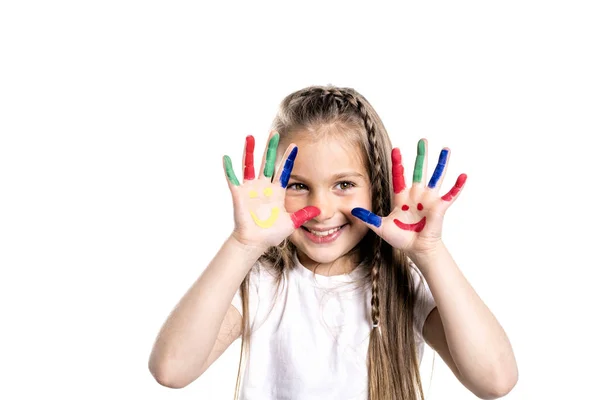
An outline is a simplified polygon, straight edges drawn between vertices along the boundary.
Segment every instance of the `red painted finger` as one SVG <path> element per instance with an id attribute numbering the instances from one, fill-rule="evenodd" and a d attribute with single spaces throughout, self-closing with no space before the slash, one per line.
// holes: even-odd
<path id="1" fill-rule="evenodd" d="M 406 188 L 404 176 L 404 168 L 402 164 L 402 159 L 400 151 L 397 147 L 392 150 L 392 176 L 394 193 L 399 193 Z"/>
<path id="2" fill-rule="evenodd" d="M 305 223 L 310 220 L 314 218 L 320 214 L 320 210 L 316 207 L 312 206 L 308 206 L 304 208 L 293 213 L 291 216 L 295 228 L 298 228 Z"/>
<path id="3" fill-rule="evenodd" d="M 467 176 L 466 174 L 461 174 L 457 179 L 455 185 L 451 188 L 449 192 L 442 196 L 442 200 L 449 201 L 450 201 L 459 194 L 460 191 L 466 182 Z"/>
<path id="4" fill-rule="evenodd" d="M 245 155 L 244 162 L 244 180 L 251 180 L 255 178 L 254 161 L 253 156 L 255 144 L 254 136 L 250 135 L 246 137 Z"/>

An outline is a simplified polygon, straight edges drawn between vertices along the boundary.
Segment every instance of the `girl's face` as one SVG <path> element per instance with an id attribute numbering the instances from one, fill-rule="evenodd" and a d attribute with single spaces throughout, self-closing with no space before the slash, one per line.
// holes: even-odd
<path id="1" fill-rule="evenodd" d="M 289 239 L 297 247 L 299 259 L 304 266 L 311 268 L 315 263 L 328 264 L 345 255 L 358 244 L 368 231 L 368 227 L 350 213 L 355 206 L 371 209 L 371 189 L 367 171 L 359 149 L 332 135 L 322 137 L 316 140 L 309 135 L 300 133 L 288 139 L 287 143 L 295 143 L 298 147 L 298 152 L 286 191 L 285 207 L 289 214 L 309 205 L 317 207 L 321 210 L 320 215 L 296 229 Z"/>

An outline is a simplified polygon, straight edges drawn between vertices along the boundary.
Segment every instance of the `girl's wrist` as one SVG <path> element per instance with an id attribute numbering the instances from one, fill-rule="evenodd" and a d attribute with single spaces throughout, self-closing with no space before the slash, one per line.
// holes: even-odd
<path id="1" fill-rule="evenodd" d="M 253 243 L 248 242 L 238 236 L 236 232 L 232 232 L 227 241 L 233 246 L 241 250 L 245 253 L 252 256 L 256 256 L 257 259 L 264 253 L 268 250 L 269 246 L 268 245 L 264 245 Z"/>
<path id="2" fill-rule="evenodd" d="M 443 242 L 441 240 L 437 243 L 426 250 L 410 252 L 407 252 L 408 257 L 420 268 L 426 268 L 432 265 L 435 265 L 439 259 L 443 257 L 444 252 L 448 252 Z"/>

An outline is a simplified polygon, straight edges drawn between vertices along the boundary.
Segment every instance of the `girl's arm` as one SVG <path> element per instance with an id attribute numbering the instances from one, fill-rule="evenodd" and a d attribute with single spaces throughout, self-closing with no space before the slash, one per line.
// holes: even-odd
<path id="1" fill-rule="evenodd" d="M 512 347 L 502 327 L 465 278 L 445 246 L 441 244 L 436 250 L 426 254 L 413 255 L 411 258 L 419 268 L 428 283 L 437 306 L 427 319 L 423 329 L 424 338 L 431 347 L 436 350 L 463 384 L 476 395 L 483 399 L 495 399 L 506 395 L 516 384 L 518 377 L 518 370 Z"/>
<path id="2" fill-rule="evenodd" d="M 266 146 L 259 176 L 255 176 L 253 152 L 255 143 L 251 135 L 247 136 L 244 154 L 244 177 L 241 183 L 235 174 L 229 156 L 223 156 L 223 167 L 232 196 L 235 227 L 233 232 L 201 275 L 176 306 L 160 331 L 153 348 L 149 362 L 149 369 L 157 381 L 165 386 L 176 388 L 184 387 L 199 377 L 224 350 L 223 345 L 214 343 L 218 337 L 227 346 L 241 333 L 241 320 L 237 311 L 228 312 L 237 289 L 256 261 L 271 246 L 276 246 L 293 233 L 300 226 L 321 213 L 316 207 L 307 206 L 290 214 L 285 211 L 285 192 L 298 150 L 296 145 L 290 144 L 283 156 L 279 168 L 275 169 L 276 152 L 279 140 L 279 133 L 272 131 Z M 227 329 L 234 328 L 233 336 Z"/>
<path id="3" fill-rule="evenodd" d="M 237 310 L 229 311 L 234 296 L 244 278 L 266 248 L 247 245 L 230 236 L 200 276 L 179 302 L 162 327 L 154 344 L 149 361 L 150 372 L 161 385 L 174 388 L 181 388 L 196 380 L 227 347 L 234 340 L 241 334 L 241 317 Z M 215 347 L 215 343 L 218 336 L 224 343 Z"/>
<path id="4" fill-rule="evenodd" d="M 393 247 L 404 250 L 422 272 L 431 290 L 437 306 L 424 323 L 424 337 L 442 357 L 463 384 L 480 398 L 493 399 L 509 392 L 516 383 L 518 374 L 515 358 L 510 344 L 501 326 L 464 277 L 442 242 L 442 228 L 444 215 L 460 194 L 467 179 L 467 174 L 460 174 L 451 189 L 441 196 L 440 191 L 450 157 L 450 149 L 446 147 L 441 150 L 436 167 L 428 183 L 425 178 L 427 170 L 427 140 L 423 138 L 418 143 L 412 185 L 409 189 L 406 184 L 401 153 L 397 147 L 392 150 L 392 180 L 394 192 L 392 211 L 386 216 L 381 216 L 361 207 L 355 207 L 351 212 Z"/>

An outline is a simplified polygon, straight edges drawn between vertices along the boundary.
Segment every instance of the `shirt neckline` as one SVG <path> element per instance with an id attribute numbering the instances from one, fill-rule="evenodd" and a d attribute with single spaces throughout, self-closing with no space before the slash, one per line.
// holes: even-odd
<path id="1" fill-rule="evenodd" d="M 361 265 L 354 268 L 352 272 L 329 276 L 317 274 L 305 267 L 299 260 L 295 250 L 293 255 L 294 267 L 291 271 L 296 273 L 301 277 L 321 286 L 326 287 L 332 287 L 340 284 L 356 282 L 361 276 Z"/>

